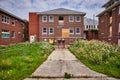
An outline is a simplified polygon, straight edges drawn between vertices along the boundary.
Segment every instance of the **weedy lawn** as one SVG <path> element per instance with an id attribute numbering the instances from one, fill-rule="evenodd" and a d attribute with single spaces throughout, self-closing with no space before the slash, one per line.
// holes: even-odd
<path id="1" fill-rule="evenodd" d="M 107 43 L 94 40 L 90 41 L 80 40 L 75 42 L 69 47 L 69 50 L 83 63 L 90 68 L 94 70 L 108 75 L 108 76 L 117 77 L 115 78 L 120 78 L 120 47 L 108 44 Z"/>
<path id="2" fill-rule="evenodd" d="M 40 43 L 22 43 L 14 45 L 4 46 L 0 46 L 0 80 L 22 80 L 27 77 L 29 77 L 36 68 L 45 61 L 50 53 L 54 50 L 54 46 L 49 44 L 50 43 L 42 42 Z"/>

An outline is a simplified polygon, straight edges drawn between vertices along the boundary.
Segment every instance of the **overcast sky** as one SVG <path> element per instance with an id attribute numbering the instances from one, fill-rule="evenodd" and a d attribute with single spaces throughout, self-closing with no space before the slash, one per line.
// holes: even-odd
<path id="1" fill-rule="evenodd" d="M 60 8 L 64 8 L 78 11 L 83 12 L 87 13 L 86 14 L 86 17 L 91 18 L 93 18 L 93 14 L 96 15 L 100 13 L 100 12 L 104 10 L 105 9 L 100 7 L 108 1 L 109 0 L 0 0 L 0 8 L 1 8 L 9 12 L 10 12 L 15 15 L 21 18 L 26 19 L 28 20 L 29 12 L 40 12 L 44 11 L 49 10 Z"/>

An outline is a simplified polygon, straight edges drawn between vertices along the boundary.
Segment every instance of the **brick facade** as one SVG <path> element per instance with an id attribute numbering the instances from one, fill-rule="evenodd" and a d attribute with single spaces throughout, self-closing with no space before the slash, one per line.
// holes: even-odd
<path id="1" fill-rule="evenodd" d="M 17 17 L 13 15 L 12 14 L 5 11 L 1 9 L 0 10 L 0 45 L 4 45 L 13 44 L 21 42 L 25 41 L 24 40 L 24 32 L 25 22 Z M 7 16 L 9 19 L 8 18 L 9 22 L 10 23 L 4 23 L 3 16 Z M 5 35 L 8 35 L 6 38 Z M 8 32 L 3 32 L 6 31 Z"/>
<path id="2" fill-rule="evenodd" d="M 69 44 L 74 41 L 78 38 L 80 39 L 83 38 L 84 24 L 84 17 L 85 13 L 84 15 L 78 14 L 40 14 L 32 12 L 30 12 L 29 15 L 29 40 L 30 42 L 30 37 L 31 35 L 35 36 L 35 40 L 38 41 L 46 41 L 51 42 L 49 41 L 55 39 L 56 42 L 60 37 L 60 39 L 63 38 L 62 35 L 62 30 L 64 29 L 68 29 L 68 31 L 70 27 L 73 27 L 74 29 L 73 34 L 69 34 L 69 37 L 64 37 L 66 45 L 67 44 Z M 64 24 L 59 24 L 59 20 L 60 22 L 59 17 L 62 16 L 64 18 L 63 23 Z M 74 16 L 74 22 L 69 22 L 69 16 Z M 49 16 L 53 16 L 54 17 L 54 21 L 53 22 L 49 22 Z M 42 16 L 46 16 L 47 18 L 47 22 L 43 22 L 42 20 Z M 80 16 L 80 22 L 76 22 L 76 20 L 75 22 L 76 16 Z M 80 34 L 76 34 L 76 28 L 79 27 L 80 29 Z M 42 33 L 42 29 L 45 28 L 47 29 L 47 33 L 45 34 Z M 54 29 L 54 33 L 52 34 L 50 34 L 50 28 L 53 28 Z"/>
<path id="3" fill-rule="evenodd" d="M 120 4 L 115 5 L 115 3 L 111 8 L 107 9 L 97 16 L 99 16 L 99 40 L 104 41 L 106 41 L 110 43 L 119 45 L 118 40 L 119 42 L 120 36 L 120 31 L 119 33 L 120 27 L 119 29 L 120 24 L 119 26 L 120 22 L 120 17 L 119 8 Z M 111 26 L 111 30 L 110 28 Z"/>

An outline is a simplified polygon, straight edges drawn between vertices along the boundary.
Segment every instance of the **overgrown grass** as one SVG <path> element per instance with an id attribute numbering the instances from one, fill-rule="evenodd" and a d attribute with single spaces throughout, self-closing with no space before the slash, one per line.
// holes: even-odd
<path id="1" fill-rule="evenodd" d="M 117 77 L 115 78 L 120 78 L 120 47 L 112 45 L 102 42 L 94 40 L 90 41 L 80 40 L 75 42 L 69 47 L 69 50 L 83 63 L 90 68 L 94 70 L 108 75 L 108 76 Z"/>
<path id="2" fill-rule="evenodd" d="M 33 43 L 31 44 L 27 43 L 23 43 L 14 45 L 4 46 L 0 46 L 0 80 L 22 80 L 27 77 L 29 77 L 36 68 L 46 60 L 48 56 L 54 49 L 54 47 L 48 43 L 44 42 L 40 42 L 42 43 Z"/>

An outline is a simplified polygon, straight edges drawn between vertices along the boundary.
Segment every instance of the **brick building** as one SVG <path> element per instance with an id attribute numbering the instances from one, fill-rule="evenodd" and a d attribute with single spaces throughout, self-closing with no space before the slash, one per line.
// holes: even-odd
<path id="1" fill-rule="evenodd" d="M 83 38 L 84 26 L 84 19 L 85 13 L 71 10 L 62 8 L 60 8 L 56 9 L 42 12 L 30 12 L 29 15 L 29 40 L 30 42 L 39 41 L 46 41 L 52 43 L 54 40 L 55 38 L 55 41 L 59 40 L 64 39 L 66 44 L 68 44 L 76 40 L 76 39 L 80 39 Z"/>
<path id="2" fill-rule="evenodd" d="M 84 18 L 84 25 L 85 27 L 84 27 L 84 39 L 87 39 L 87 40 L 98 39 L 98 21 L 97 20 L 94 20 L 94 18 L 93 19 L 87 18 L 86 17 Z M 93 16 L 94 17 L 94 16 Z"/>
<path id="3" fill-rule="evenodd" d="M 20 18 L 4 10 L 0 8 L 0 45 L 5 45 L 17 43 L 25 41 L 24 40 L 24 30 L 25 24 L 24 20 L 23 20 Z"/>
<path id="4" fill-rule="evenodd" d="M 120 45 L 120 0 L 110 0 L 101 7 L 105 7 L 105 9 L 102 13 L 98 14 L 99 20 L 99 38 L 101 41 L 105 41 L 119 45 Z"/>

